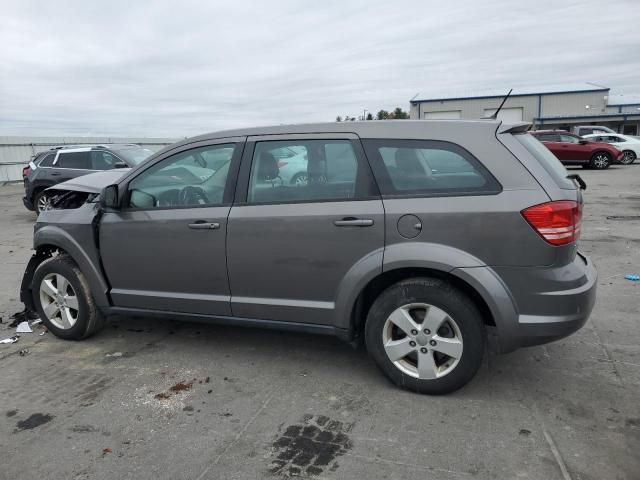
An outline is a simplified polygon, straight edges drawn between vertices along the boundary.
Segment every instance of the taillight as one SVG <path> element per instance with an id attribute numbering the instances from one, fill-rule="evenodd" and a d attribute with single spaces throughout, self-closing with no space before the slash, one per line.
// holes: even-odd
<path id="1" fill-rule="evenodd" d="M 582 204 L 575 201 L 561 200 L 563 201 L 554 201 L 533 206 L 523 210 L 521 213 L 525 219 L 544 240 L 553 245 L 565 245 L 573 242 L 579 240 L 582 214 Z"/>
<path id="2" fill-rule="evenodd" d="M 23 167 L 22 172 L 23 179 L 24 179 L 28 176 L 30 168 L 30 166 L 25 166 L 27 167 Z"/>

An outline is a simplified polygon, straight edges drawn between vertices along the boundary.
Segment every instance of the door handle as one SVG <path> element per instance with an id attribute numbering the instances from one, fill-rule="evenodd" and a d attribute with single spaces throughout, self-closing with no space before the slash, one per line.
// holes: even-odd
<path id="1" fill-rule="evenodd" d="M 58 172 L 54 172 L 50 174 L 52 175 L 50 176 L 59 176 L 62 174 Z"/>
<path id="2" fill-rule="evenodd" d="M 352 217 L 348 217 L 340 220 L 335 220 L 334 225 L 339 227 L 346 226 L 350 226 L 365 227 L 374 225 L 374 220 L 370 219 L 360 219 Z"/>
<path id="3" fill-rule="evenodd" d="M 205 230 L 214 229 L 219 229 L 221 224 L 213 222 L 196 221 L 196 222 L 188 224 L 189 229 L 201 229 Z"/>

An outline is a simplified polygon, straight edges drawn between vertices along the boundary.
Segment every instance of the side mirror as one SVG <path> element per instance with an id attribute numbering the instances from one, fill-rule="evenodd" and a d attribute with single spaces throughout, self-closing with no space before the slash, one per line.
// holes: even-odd
<path id="1" fill-rule="evenodd" d="M 115 169 L 124 168 L 129 168 L 129 166 L 124 162 L 120 161 L 116 163 L 115 162 L 114 167 Z"/>
<path id="2" fill-rule="evenodd" d="M 579 144 L 584 145 L 590 143 L 590 141 L 585 139 L 583 139 L 579 141 Z"/>
<path id="3" fill-rule="evenodd" d="M 114 209 L 119 209 L 120 207 L 118 191 L 118 185 L 114 184 L 108 186 L 103 189 L 100 196 L 101 200 L 100 203 L 103 208 Z"/>

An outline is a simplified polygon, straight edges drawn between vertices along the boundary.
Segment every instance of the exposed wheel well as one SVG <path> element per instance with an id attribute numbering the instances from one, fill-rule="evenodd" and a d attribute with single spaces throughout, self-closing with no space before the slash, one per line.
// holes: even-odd
<path id="1" fill-rule="evenodd" d="M 385 272 L 375 278 L 367 284 L 358 297 L 353 308 L 351 315 L 351 321 L 357 336 L 362 330 L 368 313 L 371 306 L 380 293 L 390 286 L 404 279 L 416 277 L 428 277 L 437 278 L 448 281 L 458 289 L 470 297 L 476 305 L 481 313 L 484 324 L 488 326 L 496 326 L 495 321 L 487 304 L 478 292 L 469 284 L 457 277 L 449 273 L 433 269 L 419 268 L 404 268 Z"/>

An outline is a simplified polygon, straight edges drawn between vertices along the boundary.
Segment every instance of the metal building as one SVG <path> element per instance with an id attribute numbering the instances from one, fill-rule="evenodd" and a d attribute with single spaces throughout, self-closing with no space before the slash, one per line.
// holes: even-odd
<path id="1" fill-rule="evenodd" d="M 532 88 L 515 88 L 498 116 L 505 121 L 530 121 L 536 129 L 549 128 L 559 128 L 568 129 L 575 125 L 603 125 L 625 134 L 638 135 L 640 131 L 640 95 L 630 96 L 610 93 L 610 88 L 590 83 Z M 510 89 L 480 92 L 475 94 L 437 95 L 433 96 L 418 94 L 410 100 L 410 118 L 415 119 L 477 119 L 492 115 Z"/>
<path id="2" fill-rule="evenodd" d="M 96 137 L 36 137 L 0 136 L 0 183 L 10 181 L 22 180 L 22 169 L 36 153 L 49 149 L 55 146 L 73 144 L 102 144 L 125 143 L 134 143 L 155 151 L 175 142 L 175 139 L 159 138 L 118 138 Z"/>

